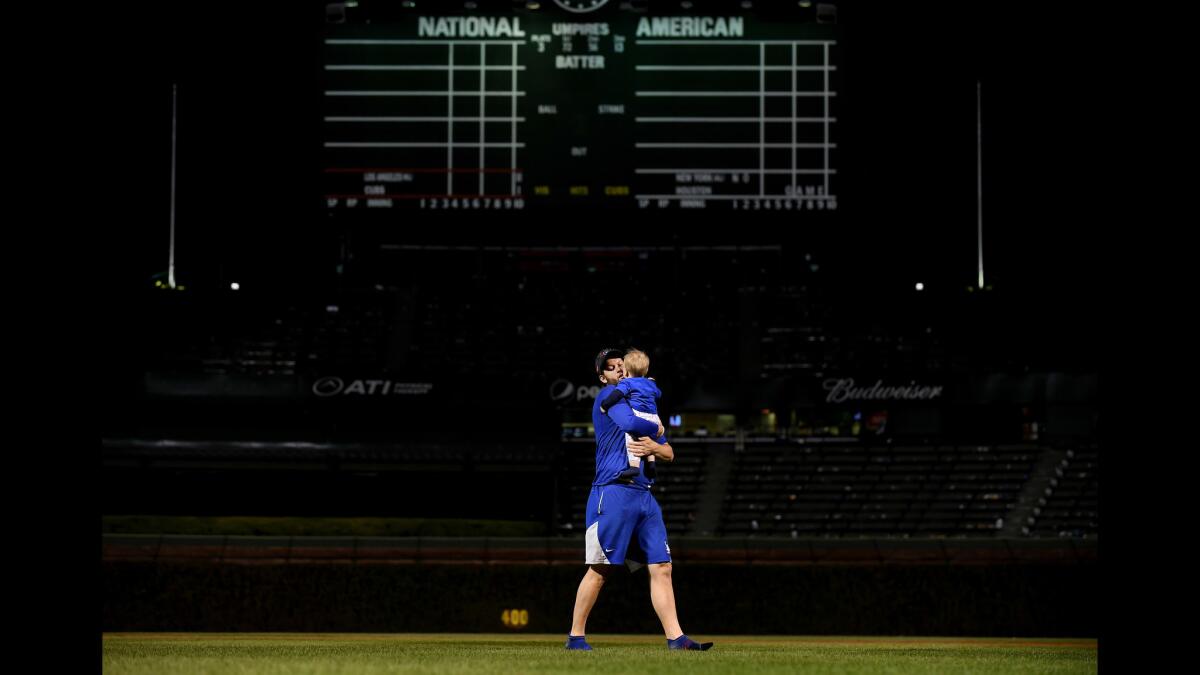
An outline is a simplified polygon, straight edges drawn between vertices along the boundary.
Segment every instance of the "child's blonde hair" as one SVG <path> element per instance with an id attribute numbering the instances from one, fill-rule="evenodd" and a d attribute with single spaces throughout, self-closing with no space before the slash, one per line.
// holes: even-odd
<path id="1" fill-rule="evenodd" d="M 639 377 L 645 377 L 648 372 L 649 366 L 649 358 L 647 354 L 637 349 L 631 349 L 624 355 L 624 364 L 625 370 L 630 376 Z"/>

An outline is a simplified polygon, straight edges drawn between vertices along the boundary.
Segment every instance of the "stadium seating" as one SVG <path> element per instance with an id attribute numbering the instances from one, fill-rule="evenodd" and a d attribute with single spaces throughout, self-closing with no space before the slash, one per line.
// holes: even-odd
<path id="1" fill-rule="evenodd" d="M 554 474 L 559 503 L 551 519 L 562 534 L 579 527 L 594 468 L 591 438 L 585 436 L 554 443 L 554 421 L 532 451 L 509 439 L 488 443 L 432 434 L 391 436 L 388 416 L 343 407 L 318 416 L 311 400 L 266 404 L 254 398 L 255 386 L 329 376 L 392 376 L 409 381 L 502 382 L 509 391 L 548 408 L 547 385 L 561 378 L 581 385 L 590 381 L 590 358 L 600 344 L 637 345 L 652 351 L 652 374 L 671 384 L 665 393 L 673 406 L 689 388 L 719 391 L 739 404 L 738 415 L 769 406 L 745 403 L 761 390 L 831 374 L 874 373 L 941 380 L 960 375 L 993 377 L 1000 391 L 1011 374 L 1069 364 L 1068 354 L 1041 349 L 1036 337 L 1022 337 L 1019 308 L 1000 296 L 883 292 L 863 300 L 840 287 L 851 275 L 815 253 L 778 247 L 463 247 L 413 245 L 384 249 L 371 273 L 341 287 L 293 294 L 220 291 L 176 293 L 148 290 L 143 309 L 156 330 L 137 348 L 147 383 L 161 376 L 224 387 L 247 403 L 240 412 L 222 404 L 175 396 L 170 407 L 147 397 L 141 419 L 120 434 L 106 433 L 105 462 L 143 465 L 166 452 L 176 461 L 236 468 L 250 461 L 306 463 L 333 471 L 349 465 L 404 465 L 412 470 L 501 472 L 504 466 L 545 467 Z M 766 537 L 995 536 L 1030 489 L 1039 490 L 1016 532 L 1031 537 L 1089 537 L 1097 535 L 1097 452 L 1081 441 L 1045 486 L 1034 485 L 1033 468 L 1045 455 L 1032 432 L 1029 446 L 1009 446 L 990 438 L 981 446 L 963 445 L 952 435 L 909 433 L 894 409 L 885 435 L 821 444 L 819 427 L 795 433 L 780 419 L 778 436 L 736 445 L 732 441 L 689 446 L 674 463 L 661 465 L 657 490 L 670 533 Z M 202 437 L 211 439 L 169 448 L 126 440 Z M 330 451 L 269 440 L 282 437 L 328 439 Z M 728 474 L 711 475 L 708 468 L 714 452 L 733 459 Z M 219 440 L 261 438 L 269 441 L 259 447 Z M 469 419 L 479 411 L 447 411 L 448 419 Z M 449 430 L 460 435 L 489 427 L 479 423 Z M 1022 419 L 1003 419 L 1003 427 L 1018 430 Z M 184 426 L 196 419 L 204 435 Z M 720 508 L 705 503 L 715 492 Z"/>
<path id="2" fill-rule="evenodd" d="M 740 450 L 732 442 L 679 439 L 675 462 L 659 462 L 655 491 L 671 536 L 846 538 L 997 538 L 1018 502 L 1032 495 L 1039 505 L 1019 536 L 1034 538 L 1091 538 L 1098 535 L 1098 451 L 1090 445 L 1067 449 L 1065 462 L 1042 484 L 1033 468 L 1053 451 L 1040 445 L 905 446 L 807 442 L 750 442 Z M 521 494 L 532 508 L 545 512 L 560 536 L 579 532 L 595 469 L 593 440 L 587 437 L 548 444 L 421 442 L 395 443 L 303 443 L 105 439 L 103 446 L 106 481 L 130 491 L 180 488 L 180 497 L 198 486 L 239 496 L 241 505 L 257 503 L 243 494 L 254 485 L 309 485 L 356 491 L 365 516 L 375 503 L 403 509 L 389 490 L 433 489 L 444 482 L 451 492 L 470 475 L 470 486 L 493 485 L 495 495 Z M 300 501 L 290 507 L 286 490 L 269 500 L 271 512 L 286 513 L 291 507 L 319 513 L 321 503 L 297 492 Z"/>
<path id="3" fill-rule="evenodd" d="M 975 536 L 995 536 L 1028 479 L 1037 457 L 1037 448 L 1000 449 L 988 446 L 895 447 L 889 446 L 834 446 L 781 444 L 750 446 L 736 455 L 735 466 L 725 498 L 720 534 L 740 536 Z"/>
<path id="4" fill-rule="evenodd" d="M 1032 525 L 1022 528 L 1026 535 L 1046 538 L 1055 537 L 1067 537 L 1074 538 L 1097 536 L 1099 527 L 1098 507 L 1099 473 L 1098 453 L 1096 448 L 1084 448 L 1068 450 L 1067 457 L 1056 470 L 1056 476 L 1044 490 L 1045 496 L 1039 499 L 1039 506 L 1035 508 Z"/>

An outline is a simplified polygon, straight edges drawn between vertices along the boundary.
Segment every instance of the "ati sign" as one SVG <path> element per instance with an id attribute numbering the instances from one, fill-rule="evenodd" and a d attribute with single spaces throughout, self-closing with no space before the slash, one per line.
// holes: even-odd
<path id="1" fill-rule="evenodd" d="M 311 389 L 314 395 L 324 398 L 339 396 L 373 396 L 377 397 L 395 395 L 425 395 L 432 389 L 432 383 L 420 383 L 398 382 L 381 379 L 358 379 L 346 381 L 341 378 L 331 376 L 321 378 L 315 381 Z"/>
<path id="2" fill-rule="evenodd" d="M 565 379 L 559 379 L 550 384 L 550 399 L 556 403 L 564 403 L 572 401 L 578 402 L 588 399 L 594 400 L 602 387 L 600 385 L 592 386 L 577 386 Z"/>
<path id="3" fill-rule="evenodd" d="M 881 379 L 870 385 L 857 385 L 852 377 L 842 379 L 828 379 L 823 382 L 823 387 L 828 393 L 825 401 L 832 403 L 840 403 L 848 401 L 909 400 L 933 400 L 942 396 L 944 386 L 930 385 L 921 385 L 912 380 L 908 385 L 885 385 Z"/>

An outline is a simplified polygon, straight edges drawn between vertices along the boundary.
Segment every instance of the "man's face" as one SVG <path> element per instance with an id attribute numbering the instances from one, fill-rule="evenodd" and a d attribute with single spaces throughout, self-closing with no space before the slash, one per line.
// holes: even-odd
<path id="1" fill-rule="evenodd" d="M 615 385 L 625 376 L 623 358 L 611 358 L 606 360 L 604 368 L 600 375 L 605 384 L 610 384 Z"/>

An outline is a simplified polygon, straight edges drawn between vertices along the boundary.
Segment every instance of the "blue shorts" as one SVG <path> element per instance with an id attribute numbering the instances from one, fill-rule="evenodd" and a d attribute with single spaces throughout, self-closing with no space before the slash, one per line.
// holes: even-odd
<path id="1" fill-rule="evenodd" d="M 649 490 L 618 484 L 592 486 L 587 505 L 585 544 L 585 563 L 589 565 L 598 564 L 626 564 L 634 571 L 646 564 L 670 563 L 671 559 L 666 530 L 660 507 Z"/>

